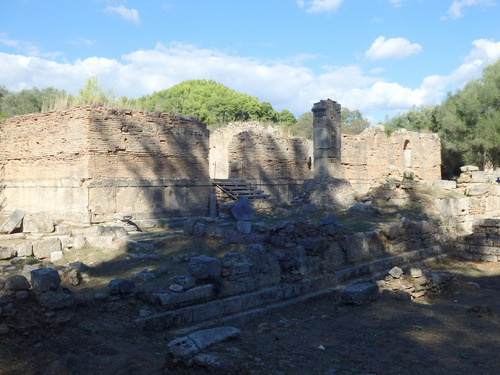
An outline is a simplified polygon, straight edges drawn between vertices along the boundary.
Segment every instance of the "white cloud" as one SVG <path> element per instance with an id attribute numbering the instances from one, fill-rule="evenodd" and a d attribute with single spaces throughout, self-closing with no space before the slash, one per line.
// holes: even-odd
<path id="1" fill-rule="evenodd" d="M 407 39 L 401 38 L 391 38 L 386 40 L 384 36 L 379 36 L 374 42 L 369 49 L 365 52 L 365 56 L 370 59 L 374 60 L 395 58 L 397 59 L 420 53 L 422 48 L 419 44 L 415 43 L 410 43 Z"/>
<path id="2" fill-rule="evenodd" d="M 456 19 L 461 18 L 464 16 L 463 12 L 463 8 L 473 6 L 491 6 L 496 5 L 494 1 L 488 0 L 454 0 L 447 13 L 450 18 Z M 447 17 L 443 17 L 444 19 Z"/>
<path id="3" fill-rule="evenodd" d="M 302 0 L 297 0 L 296 3 L 301 8 L 307 8 L 306 11 L 308 13 L 313 13 L 328 12 L 337 10 L 341 4 L 343 0 L 306 0 L 308 1 Z"/>
<path id="4" fill-rule="evenodd" d="M 348 108 L 361 110 L 366 117 L 375 111 L 379 113 L 409 109 L 414 105 L 440 104 L 447 91 L 459 88 L 472 79 L 479 78 L 484 67 L 500 58 L 500 43 L 481 39 L 473 42 L 470 54 L 464 58 L 461 65 L 446 75 L 433 75 L 423 78 L 419 87 L 406 87 L 396 82 L 391 82 L 383 78 L 384 72 L 379 70 L 365 72 L 361 66 L 324 66 L 319 73 L 300 64 L 300 55 L 296 61 L 288 60 L 267 62 L 247 57 L 240 57 L 216 50 L 204 49 L 182 43 L 158 44 L 154 49 L 134 51 L 118 60 L 94 57 L 67 63 L 60 63 L 38 57 L 0 53 L 0 81 L 8 90 L 15 91 L 35 87 L 41 88 L 54 87 L 76 94 L 89 76 L 97 76 L 104 90 L 113 89 L 117 97 L 124 96 L 135 98 L 168 88 L 180 82 L 190 79 L 213 79 L 236 91 L 245 93 L 271 103 L 276 110 L 288 109 L 297 116 L 311 109 L 313 103 L 321 99 L 332 98 Z"/>
<path id="5" fill-rule="evenodd" d="M 140 19 L 139 12 L 135 9 L 129 9 L 122 5 L 121 5 L 117 7 L 115 7 L 109 6 L 104 9 L 105 12 L 110 14 L 115 13 L 119 15 L 123 18 L 128 21 L 132 21 L 133 23 L 137 25 L 140 23 Z"/>
<path id="6" fill-rule="evenodd" d="M 391 4 L 392 4 L 397 7 L 402 6 L 402 3 L 406 0 L 389 0 Z"/>

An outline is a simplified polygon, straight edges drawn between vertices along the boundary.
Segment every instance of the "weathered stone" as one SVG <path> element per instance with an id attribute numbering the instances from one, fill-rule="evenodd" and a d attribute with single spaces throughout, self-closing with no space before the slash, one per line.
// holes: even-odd
<path id="1" fill-rule="evenodd" d="M 474 183 L 476 184 L 471 184 L 466 187 L 465 194 L 468 196 L 478 196 L 486 194 L 489 190 L 490 188 L 490 184 L 486 183 Z"/>
<path id="2" fill-rule="evenodd" d="M 132 279 L 114 279 L 109 282 L 108 286 L 108 290 L 109 294 L 114 295 L 121 295 L 130 294 L 134 292 L 135 290 L 135 281 Z"/>
<path id="3" fill-rule="evenodd" d="M 82 282 L 82 277 L 80 273 L 77 269 L 73 268 L 68 268 L 63 272 L 62 281 L 62 282 L 67 284 L 74 285 L 78 285 Z"/>
<path id="4" fill-rule="evenodd" d="M 169 290 L 171 290 L 173 292 L 178 293 L 183 292 L 184 288 L 181 285 L 177 284 L 172 284 L 169 286 Z"/>
<path id="5" fill-rule="evenodd" d="M 248 234 L 252 232 L 252 225 L 250 222 L 246 221 L 241 221 L 241 220 L 237 222 L 237 230 L 242 233 L 244 234 Z"/>
<path id="6" fill-rule="evenodd" d="M 174 282 L 180 285 L 184 289 L 189 289 L 195 286 L 196 282 L 196 280 L 194 277 L 188 276 L 174 276 L 173 278 Z"/>
<path id="7" fill-rule="evenodd" d="M 85 272 L 89 270 L 89 267 L 82 262 L 78 261 L 77 262 L 73 262 L 68 264 L 68 266 L 77 270 L 80 272 Z"/>
<path id="8" fill-rule="evenodd" d="M 420 278 L 422 275 L 422 271 L 421 269 L 412 267 L 411 269 L 410 267 L 410 273 L 411 277 L 416 278 Z"/>
<path id="9" fill-rule="evenodd" d="M 377 284 L 373 283 L 361 283 L 359 284 L 355 284 L 344 289 L 341 294 L 341 298 L 344 303 L 349 304 L 360 305 L 367 304 L 379 297 L 379 292 Z"/>
<path id="10" fill-rule="evenodd" d="M 58 288 L 61 282 L 60 274 L 56 270 L 48 268 L 42 268 L 44 269 L 39 269 L 31 271 L 31 283 L 34 289 L 38 292 L 46 292 L 50 290 L 54 290 Z"/>
<path id="11" fill-rule="evenodd" d="M 396 279 L 399 279 L 403 274 L 403 270 L 400 268 L 396 266 L 397 267 L 393 267 L 389 272 L 389 275 Z"/>
<path id="12" fill-rule="evenodd" d="M 156 279 L 157 277 L 154 273 L 146 269 L 143 269 L 135 274 L 135 276 L 136 278 L 144 281 Z"/>
<path id="13" fill-rule="evenodd" d="M 460 167 L 461 172 L 466 172 L 479 171 L 479 167 L 470 165 L 468 165 Z"/>
<path id="14" fill-rule="evenodd" d="M 0 233 L 4 233 L 8 234 L 13 232 L 21 223 L 25 215 L 25 211 L 17 209 L 10 215 L 2 225 L 0 228 Z"/>
<path id="15" fill-rule="evenodd" d="M 191 257 L 189 260 L 188 272 L 192 276 L 198 280 L 209 280 L 221 278 L 222 264 L 218 259 L 210 257 L 203 255 L 195 257 Z"/>
<path id="16" fill-rule="evenodd" d="M 251 264 L 247 257 L 241 253 L 235 253 L 231 252 L 225 254 L 224 259 L 222 265 L 222 277 L 228 277 L 232 279 L 238 278 L 246 276 L 250 272 L 250 268 Z"/>
<path id="17" fill-rule="evenodd" d="M 62 259 L 63 257 L 63 251 L 53 251 L 52 253 L 51 251 L 50 258 L 51 262 L 56 262 Z"/>
<path id="18" fill-rule="evenodd" d="M 359 263 L 368 260 L 370 257 L 370 249 L 368 241 L 366 236 L 362 233 L 355 233 L 357 234 L 349 235 L 345 236 L 342 241 L 342 247 L 344 248 L 346 256 L 346 261 L 349 263 Z"/>
<path id="19" fill-rule="evenodd" d="M 81 235 L 74 237 L 73 246 L 73 248 L 79 250 L 77 249 L 82 249 L 85 245 L 86 244 L 86 240 L 85 236 Z"/>
<path id="20" fill-rule="evenodd" d="M 6 247 L 0 246 L 0 259 L 3 260 L 9 259 L 13 258 L 17 256 L 17 252 L 15 248 L 10 247 Z"/>
<path id="21" fill-rule="evenodd" d="M 15 290 L 13 291 L 22 290 L 26 290 L 30 289 L 30 285 L 26 277 L 21 275 L 12 275 L 7 278 L 4 289 L 7 290 Z"/>
<path id="22" fill-rule="evenodd" d="M 41 259 L 46 258 L 50 258 L 52 252 L 57 251 L 62 251 L 62 244 L 59 238 L 45 238 L 40 240 L 33 242 L 33 255 L 37 258 Z"/>
<path id="23" fill-rule="evenodd" d="M 188 336 L 199 349 L 202 350 L 216 343 L 235 338 L 239 336 L 241 332 L 238 328 L 232 327 L 223 326 L 194 332 L 189 335 Z"/>
<path id="24" fill-rule="evenodd" d="M 21 242 L 23 243 L 16 244 L 14 248 L 15 248 L 18 257 L 29 257 L 33 255 L 33 247 L 31 243 L 27 242 Z"/>
<path id="25" fill-rule="evenodd" d="M 69 289 L 60 287 L 56 290 L 51 290 L 45 293 L 40 294 L 37 298 L 39 303 L 44 307 L 48 309 L 53 310 L 74 307 L 75 299 L 73 293 Z"/>
<path id="26" fill-rule="evenodd" d="M 118 249 L 127 249 L 129 244 L 128 237 L 128 233 L 125 228 L 116 226 L 98 226 L 87 232 L 86 239 L 90 246 L 101 248 Z"/>
<path id="27" fill-rule="evenodd" d="M 167 345 L 171 354 L 176 358 L 189 359 L 195 356 L 200 350 L 192 340 L 188 337 L 181 337 L 170 341 Z"/>
<path id="28" fill-rule="evenodd" d="M 50 233 L 54 232 L 55 224 L 54 226 L 54 221 L 52 217 L 49 213 L 45 212 L 41 212 L 37 213 L 30 213 L 26 214 L 23 220 L 23 232 L 34 233 Z"/>
<path id="29" fill-rule="evenodd" d="M 234 218 L 238 220 L 254 220 L 256 217 L 249 199 L 245 196 L 241 196 L 231 209 L 231 212 Z"/>
<path id="30" fill-rule="evenodd" d="M 6 282 L 6 281 L 0 278 L 0 290 L 4 289 Z"/>

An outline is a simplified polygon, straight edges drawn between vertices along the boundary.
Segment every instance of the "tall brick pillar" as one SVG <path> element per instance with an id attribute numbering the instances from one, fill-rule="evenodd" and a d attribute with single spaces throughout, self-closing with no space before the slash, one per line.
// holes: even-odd
<path id="1" fill-rule="evenodd" d="M 316 179 L 321 178 L 328 178 L 333 177 L 342 178 L 343 176 L 341 165 L 341 105 L 329 99 L 315 103 L 312 109 L 313 119 L 314 175 Z"/>

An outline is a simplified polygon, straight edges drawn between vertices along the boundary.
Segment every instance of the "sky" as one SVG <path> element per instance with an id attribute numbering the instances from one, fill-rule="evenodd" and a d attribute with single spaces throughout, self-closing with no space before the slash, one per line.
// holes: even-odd
<path id="1" fill-rule="evenodd" d="M 417 106 L 440 104 L 448 93 L 454 93 L 471 80 L 480 78 L 484 67 L 500 59 L 500 4 L 493 0 L 158 0 L 0 0 L 0 86 L 15 92 L 25 89 L 54 87 L 76 95 L 89 77 L 97 77 L 104 91 L 113 90 L 115 97 L 138 98 L 191 79 L 212 79 L 232 89 L 271 103 L 275 111 L 289 110 L 297 117 L 310 110 L 315 102 L 329 98 L 352 110 L 357 109 L 374 124 Z"/>

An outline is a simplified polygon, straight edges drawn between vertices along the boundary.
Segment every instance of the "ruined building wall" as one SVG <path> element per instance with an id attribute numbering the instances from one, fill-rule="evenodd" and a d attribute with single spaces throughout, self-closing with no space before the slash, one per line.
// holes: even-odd
<path id="1" fill-rule="evenodd" d="M 305 180 L 313 178 L 312 161 L 310 157 L 312 145 L 310 141 L 303 138 L 284 136 L 280 130 L 267 129 L 256 123 L 234 123 L 224 128 L 216 130 L 211 136 L 210 145 L 210 174 L 212 178 L 233 179 L 244 179 L 249 183 L 258 187 L 278 200 L 286 200 L 298 191 L 299 185 Z"/>
<path id="2" fill-rule="evenodd" d="M 167 114 L 147 114 L 141 111 L 119 111 L 110 109 L 85 106 L 67 110 L 20 116 L 0 122 L 0 163 L 5 166 L 4 176 L 7 211 L 20 208 L 29 212 L 48 211 L 63 219 L 81 221 L 109 219 L 116 212 L 132 213 L 138 216 L 178 214 L 207 208 L 210 189 L 208 170 L 208 150 L 209 134 L 205 125 L 195 121 Z"/>
<path id="3" fill-rule="evenodd" d="M 404 170 L 410 170 L 422 180 L 441 180 L 441 146 L 439 137 L 435 134 L 431 134 L 411 132 L 403 129 L 395 132 L 390 136 L 386 135 L 383 126 L 372 126 L 359 135 L 342 135 L 342 165 L 346 179 L 350 180 L 357 191 L 362 192 L 367 191 L 372 184 L 391 166 Z"/>

